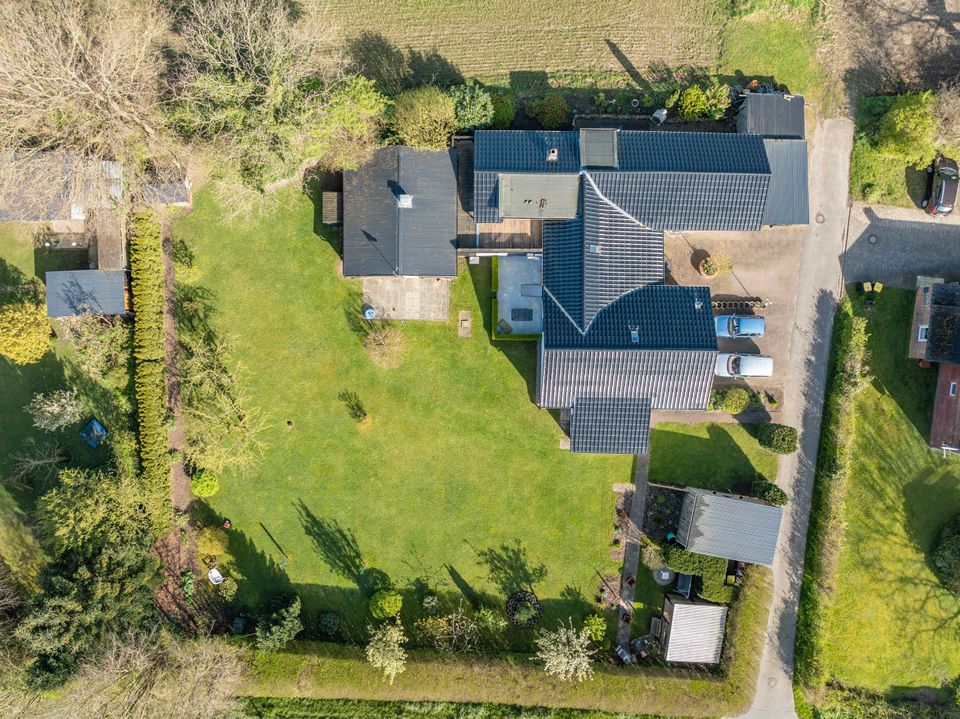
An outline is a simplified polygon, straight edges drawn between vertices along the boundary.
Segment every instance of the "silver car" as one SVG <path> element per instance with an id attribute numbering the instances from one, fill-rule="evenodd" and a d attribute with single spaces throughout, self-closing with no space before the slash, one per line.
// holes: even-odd
<path id="1" fill-rule="evenodd" d="M 721 315 L 714 318 L 717 337 L 732 338 L 763 337 L 765 328 L 765 322 L 763 317 L 738 315 Z"/>
<path id="2" fill-rule="evenodd" d="M 755 354 L 719 353 L 717 357 L 715 368 L 715 375 L 722 377 L 771 377 L 773 373 L 773 357 Z"/>

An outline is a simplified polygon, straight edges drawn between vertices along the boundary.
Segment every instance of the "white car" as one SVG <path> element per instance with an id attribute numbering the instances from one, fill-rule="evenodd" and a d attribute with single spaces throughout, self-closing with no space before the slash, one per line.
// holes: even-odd
<path id="1" fill-rule="evenodd" d="M 715 375 L 722 377 L 771 377 L 773 373 L 773 358 L 768 356 L 754 354 L 718 353 L 715 368 Z"/>

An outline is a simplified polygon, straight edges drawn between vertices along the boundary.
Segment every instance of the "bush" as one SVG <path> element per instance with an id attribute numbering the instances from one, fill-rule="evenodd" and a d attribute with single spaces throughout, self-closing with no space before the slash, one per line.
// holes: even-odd
<path id="1" fill-rule="evenodd" d="M 939 542 L 933 552 L 933 561 L 936 574 L 946 588 L 954 594 L 960 595 L 960 514 L 941 530 Z"/>
<path id="2" fill-rule="evenodd" d="M 584 628 L 593 642 L 601 645 L 606 637 L 607 629 L 607 623 L 605 618 L 599 615 L 593 614 L 586 617 L 583 622 Z"/>
<path id="3" fill-rule="evenodd" d="M 665 561 L 668 567 L 675 572 L 699 576 L 701 580 L 701 587 L 699 593 L 702 598 L 719 603 L 731 603 L 736 596 L 736 587 L 726 585 L 727 569 L 728 563 L 725 559 L 689 552 L 676 545 L 671 544 L 664 547 L 663 552 Z"/>
<path id="4" fill-rule="evenodd" d="M 533 593 L 526 591 L 518 591 L 509 597 L 507 604 L 507 615 L 510 622 L 516 626 L 523 627 L 532 627 L 540 621 L 542 614 L 542 606 L 537 598 Z"/>
<path id="5" fill-rule="evenodd" d="M 382 117 L 389 103 L 386 97 L 377 91 L 375 81 L 359 76 L 350 76 L 341 81 L 331 93 L 319 119 L 314 127 L 315 146 L 311 148 L 311 153 L 322 157 L 323 165 L 336 170 L 351 170 L 363 165 L 368 160 L 379 141 Z"/>
<path id="6" fill-rule="evenodd" d="M 37 393 L 25 409 L 31 416 L 35 427 L 47 432 L 54 432 L 79 422 L 83 411 L 75 390 L 58 390 L 47 394 Z"/>
<path id="7" fill-rule="evenodd" d="M 22 301 L 0 306 L 0 355 L 19 365 L 26 365 L 38 362 L 49 350 L 51 329 L 44 306 L 34 301 Z"/>
<path id="8" fill-rule="evenodd" d="M 753 496 L 775 506 L 783 506 L 790 500 L 785 491 L 759 474 L 752 482 L 752 492 Z"/>
<path id="9" fill-rule="evenodd" d="M 530 115 L 539 122 L 544 129 L 558 129 L 566 123 L 569 110 L 567 102 L 561 94 L 551 93 L 535 101 L 531 106 Z"/>
<path id="10" fill-rule="evenodd" d="M 877 147 L 884 154 L 896 157 L 920 170 L 931 163 L 934 158 L 937 133 L 937 122 L 934 115 L 935 97 L 931 91 L 903 94 L 895 99 L 887 112 L 881 118 L 877 132 Z"/>
<path id="11" fill-rule="evenodd" d="M 405 671 L 407 653 L 403 646 L 406 640 L 406 636 L 398 620 L 396 623 L 388 623 L 376 628 L 370 627 L 371 638 L 366 650 L 366 656 L 371 665 L 383 672 L 391 685 L 397 675 Z"/>
<path id="12" fill-rule="evenodd" d="M 228 602 L 232 602 L 235 598 L 238 590 L 238 584 L 236 580 L 231 577 L 226 576 L 218 587 L 218 591 L 223 599 Z"/>
<path id="13" fill-rule="evenodd" d="M 733 264 L 729 257 L 723 254 L 717 254 L 706 257 L 701 263 L 700 268 L 703 273 L 708 276 L 714 276 L 724 274 L 733 270 Z"/>
<path id="14" fill-rule="evenodd" d="M 180 573 L 179 585 L 184 597 L 187 602 L 191 602 L 193 600 L 195 591 L 196 577 L 192 571 L 186 570 Z"/>
<path id="15" fill-rule="evenodd" d="M 82 367 L 87 373 L 104 380 L 113 371 L 119 369 L 123 379 L 127 379 L 126 368 L 130 359 L 131 345 L 131 324 L 121 317 L 106 317 L 87 313 L 77 317 L 60 319 L 58 335 L 70 342 L 76 350 Z"/>
<path id="16" fill-rule="evenodd" d="M 376 619 L 381 620 L 397 616 L 402 608 L 402 597 L 397 591 L 389 589 L 382 589 L 371 596 L 369 603 L 369 608 L 372 616 Z"/>
<path id="17" fill-rule="evenodd" d="M 676 105 L 679 100 L 681 92 L 679 88 L 673 91 L 664 101 L 663 106 L 666 109 L 672 109 Z"/>
<path id="18" fill-rule="evenodd" d="M 722 118 L 731 104 L 730 88 L 727 84 L 722 84 L 715 78 L 711 78 L 710 83 L 705 91 L 706 107 L 705 116 L 715 120 Z"/>
<path id="19" fill-rule="evenodd" d="M 454 108 L 457 130 L 466 131 L 488 127 L 493 119 L 494 115 L 494 105 L 491 95 L 477 84 L 459 85 L 449 89 L 448 93 L 454 101 Z"/>
<path id="20" fill-rule="evenodd" d="M 682 119 L 689 120 L 700 118 L 706 115 L 708 107 L 707 95 L 701 87 L 697 85 L 693 85 L 683 90 L 679 97 L 678 104 L 679 115 Z"/>
<path id="21" fill-rule="evenodd" d="M 405 342 L 403 334 L 398 327 L 382 322 L 373 322 L 368 328 L 367 334 L 364 340 L 364 346 L 374 364 L 380 367 L 390 369 L 398 367 L 403 363 Z"/>
<path id="22" fill-rule="evenodd" d="M 448 146 L 450 136 L 455 130 L 457 125 L 454 99 L 437 88 L 431 86 L 404 91 L 399 95 L 392 110 L 389 123 L 393 132 L 402 143 L 421 150 L 442 149 Z"/>
<path id="23" fill-rule="evenodd" d="M 546 673 L 563 681 L 581 681 L 594 678 L 591 662 L 597 652 L 590 644 L 590 637 L 586 630 L 575 630 L 571 620 L 568 626 L 561 626 L 553 631 L 539 631 L 535 640 L 537 657 L 544 662 L 544 669 Z"/>
<path id="24" fill-rule="evenodd" d="M 201 498 L 205 498 L 213 496 L 219 491 L 220 485 L 218 477 L 211 472 L 201 470 L 194 474 L 191 483 L 191 488 L 194 496 Z"/>
<path id="25" fill-rule="evenodd" d="M 720 402 L 719 403 L 720 409 L 731 414 L 738 414 L 743 412 L 750 408 L 754 403 L 753 397 L 749 391 L 743 388 L 737 387 L 729 387 L 721 390 L 717 390 Z"/>
<path id="26" fill-rule="evenodd" d="M 303 628 L 300 617 L 301 609 L 300 597 L 296 597 L 286 606 L 259 621 L 256 630 L 256 642 L 258 650 L 275 652 L 282 650 Z"/>
<path id="27" fill-rule="evenodd" d="M 335 638 L 338 634 L 341 624 L 341 619 L 338 613 L 334 611 L 327 611 L 320 614 L 318 620 L 318 627 L 322 636 L 326 638 Z"/>
<path id="28" fill-rule="evenodd" d="M 229 536 L 225 529 L 218 526 L 201 528 L 197 535 L 197 553 L 201 561 L 210 558 L 215 560 L 227 553 L 229 544 Z"/>
<path id="29" fill-rule="evenodd" d="M 517 110 L 515 98 L 512 93 L 506 92 L 496 92 L 491 95 L 493 114 L 489 124 L 492 129 L 506 129 L 510 127 L 516 115 Z"/>
<path id="30" fill-rule="evenodd" d="M 774 423 L 768 423 L 759 425 L 758 432 L 758 439 L 760 444 L 778 454 L 789 454 L 797 451 L 798 433 L 795 428 L 780 424 Z"/>

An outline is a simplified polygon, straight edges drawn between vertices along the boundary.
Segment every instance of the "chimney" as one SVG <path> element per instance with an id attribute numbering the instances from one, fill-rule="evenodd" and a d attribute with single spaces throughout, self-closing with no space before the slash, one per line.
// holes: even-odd
<path id="1" fill-rule="evenodd" d="M 696 310 L 700 310 L 703 308 L 703 304 L 701 300 L 699 300 L 699 299 L 695 301 L 695 308 Z"/>
<path id="2" fill-rule="evenodd" d="M 413 196 L 408 194 L 400 194 L 397 199 L 397 203 L 399 208 L 413 208 Z"/>
<path id="3" fill-rule="evenodd" d="M 556 162 L 558 159 L 558 148 L 551 148 L 548 153 L 547 158 L 547 162 Z"/>

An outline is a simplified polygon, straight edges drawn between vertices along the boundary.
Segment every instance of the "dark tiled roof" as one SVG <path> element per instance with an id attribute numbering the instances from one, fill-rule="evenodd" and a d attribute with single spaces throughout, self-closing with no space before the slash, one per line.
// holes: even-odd
<path id="1" fill-rule="evenodd" d="M 483 130 L 475 132 L 475 171 L 543 173 L 579 172 L 580 167 L 578 133 L 566 131 L 504 131 Z M 556 161 L 547 160 L 551 149 L 557 149 Z"/>
<path id="2" fill-rule="evenodd" d="M 763 225 L 792 225 L 809 223 L 808 179 L 808 167 L 807 144 L 802 140 L 765 139 L 764 143 L 771 168 L 771 174 L 762 221 Z"/>
<path id="3" fill-rule="evenodd" d="M 932 287 L 928 334 L 925 356 L 927 360 L 935 362 L 960 363 L 960 285 L 952 284 L 936 284 Z"/>
<path id="4" fill-rule="evenodd" d="M 343 226 L 344 272 L 345 276 L 390 275 L 429 276 L 448 276 L 456 274 L 456 195 L 454 151 L 422 152 L 406 147 L 389 147 L 379 150 L 365 167 L 344 174 L 344 213 Z M 402 209 L 397 206 L 400 194 L 412 195 L 412 207 Z"/>
<path id="5" fill-rule="evenodd" d="M 757 134 L 767 138 L 798 139 L 805 139 L 804 106 L 804 98 L 798 95 L 794 96 L 779 94 L 762 94 L 752 93 L 746 95 L 738 116 L 737 125 L 738 132 Z"/>
<path id="6" fill-rule="evenodd" d="M 650 422 L 650 401 L 646 399 L 581 398 L 575 401 L 571 409 L 570 425 L 571 451 L 582 453 L 623 454 L 646 454 L 648 449 Z"/>
<path id="7" fill-rule="evenodd" d="M 48 316 L 53 317 L 64 317 L 77 316 L 88 312 L 93 314 L 114 315 L 125 313 L 125 275 L 123 271 L 80 270 L 47 272 L 45 276 Z"/>
<path id="8" fill-rule="evenodd" d="M 724 133 L 641 131 L 620 131 L 619 136 L 619 170 L 626 172 L 716 173 L 749 174 L 769 174 L 769 167 L 761 138 L 755 136 Z"/>
<path id="9" fill-rule="evenodd" d="M 760 229 L 770 175 L 757 173 L 717 172 L 652 171 L 646 172 L 590 172 L 601 194 L 648 227 L 660 230 L 689 231 L 701 230 L 718 231 L 754 231 Z M 763 152 L 763 145 L 759 138 L 755 139 Z"/>
<path id="10" fill-rule="evenodd" d="M 596 315 L 586 334 L 581 333 L 547 294 L 544 299 L 544 346 L 548 349 L 655 349 L 716 351 L 717 345 L 709 288 L 685 286 L 650 285 L 629 292 L 607 306 Z M 632 330 L 636 330 L 637 342 L 632 341 Z"/>
<path id="11" fill-rule="evenodd" d="M 537 402 L 542 408 L 570 408 L 581 397 L 649 398 L 652 409 L 693 410 L 706 409 L 713 378 L 716 350 L 596 350 L 592 349 L 562 350 L 542 348 L 539 364 Z M 550 302 L 545 296 L 544 305 Z"/>
<path id="12" fill-rule="evenodd" d="M 579 327 L 583 327 L 583 290 L 584 280 L 583 267 L 584 233 L 582 219 L 560 221 L 548 221 L 543 223 L 542 233 L 543 255 L 543 280 L 544 286 L 568 313 L 572 321 Z"/>

